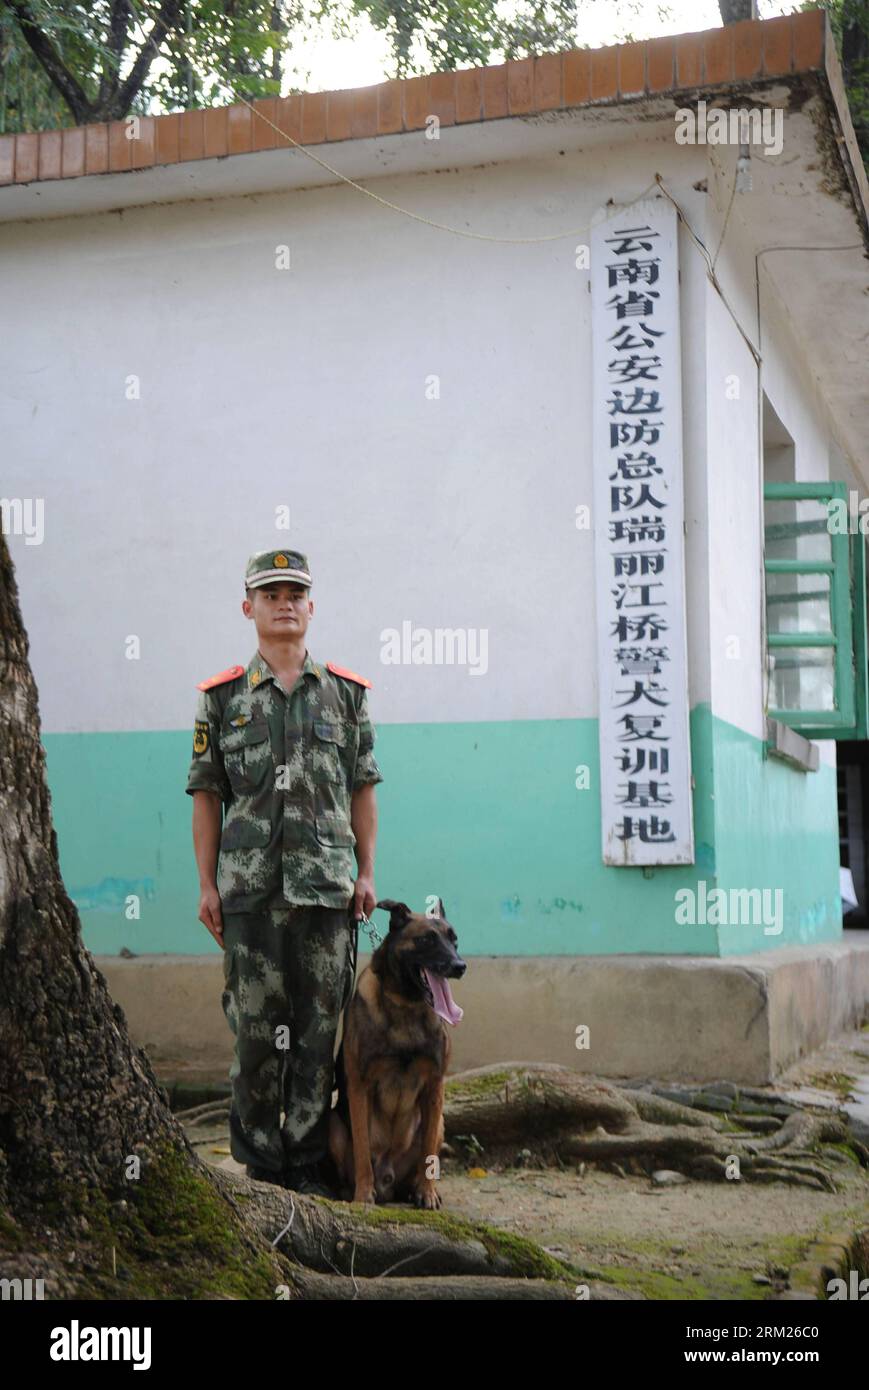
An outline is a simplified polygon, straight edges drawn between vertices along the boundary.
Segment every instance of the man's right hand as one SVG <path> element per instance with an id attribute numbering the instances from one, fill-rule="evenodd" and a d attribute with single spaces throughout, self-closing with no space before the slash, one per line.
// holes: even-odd
<path id="1" fill-rule="evenodd" d="M 202 888 L 199 907 L 199 919 L 206 927 L 223 950 L 224 949 L 221 901 L 216 886 Z"/>

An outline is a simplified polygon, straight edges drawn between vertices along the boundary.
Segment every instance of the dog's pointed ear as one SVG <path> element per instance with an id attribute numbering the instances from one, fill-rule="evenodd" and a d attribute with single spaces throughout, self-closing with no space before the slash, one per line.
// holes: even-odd
<path id="1" fill-rule="evenodd" d="M 445 907 L 442 898 L 438 897 L 438 914 L 443 920 L 447 920 L 447 915 Z"/>
<path id="2" fill-rule="evenodd" d="M 393 900 L 381 900 L 376 904 L 377 908 L 390 911 L 390 921 L 389 928 L 390 932 L 402 929 L 413 914 L 407 905 Z"/>

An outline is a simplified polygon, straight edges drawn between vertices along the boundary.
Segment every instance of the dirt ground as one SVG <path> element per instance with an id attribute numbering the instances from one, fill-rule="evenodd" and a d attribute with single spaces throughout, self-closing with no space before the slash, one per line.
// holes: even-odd
<path id="1" fill-rule="evenodd" d="M 484 1154 L 473 1171 L 458 1157 L 444 1159 L 440 1189 L 445 1209 L 528 1237 L 576 1267 L 580 1276 L 616 1284 L 652 1299 L 763 1299 L 773 1296 L 812 1297 L 830 1248 L 824 1244 L 837 1235 L 850 1236 L 869 1225 L 869 1170 L 858 1168 L 848 1157 L 826 1150 L 837 1161 L 836 1194 L 776 1183 L 687 1182 L 683 1185 L 658 1187 L 648 1178 L 587 1168 L 541 1169 L 517 1167 L 488 1171 Z M 846 1108 L 858 1125 L 869 1126 L 869 1027 L 803 1060 L 768 1090 L 814 1106 Z M 230 1155 L 226 1126 L 189 1130 L 191 1140 L 205 1160 L 236 1172 L 238 1166 Z"/>

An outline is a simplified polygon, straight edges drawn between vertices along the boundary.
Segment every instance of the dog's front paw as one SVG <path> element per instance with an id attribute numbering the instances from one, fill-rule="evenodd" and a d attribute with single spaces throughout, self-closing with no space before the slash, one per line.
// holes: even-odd
<path id="1" fill-rule="evenodd" d="M 368 1187 L 358 1187 L 355 1189 L 352 1201 L 359 1204 L 370 1205 L 375 1205 L 375 1192 L 373 1186 Z"/>
<path id="2" fill-rule="evenodd" d="M 433 1181 L 427 1180 L 419 1185 L 414 1192 L 413 1200 L 415 1207 L 430 1210 L 435 1210 L 441 1207 L 442 1203 Z"/>

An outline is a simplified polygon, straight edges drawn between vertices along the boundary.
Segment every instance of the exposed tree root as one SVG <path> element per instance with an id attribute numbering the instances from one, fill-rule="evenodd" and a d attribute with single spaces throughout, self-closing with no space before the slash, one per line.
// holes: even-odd
<path id="1" fill-rule="evenodd" d="M 230 1110 L 230 1100 L 226 1099 L 207 1102 L 192 1108 L 174 1112 L 177 1120 L 187 1126 L 198 1125 L 229 1116 Z"/>
<path id="2" fill-rule="evenodd" d="M 782 1182 L 836 1191 L 834 1178 L 821 1147 L 825 1142 L 848 1146 L 862 1166 L 869 1166 L 869 1151 L 852 1136 L 846 1119 L 830 1113 L 817 1114 L 790 1106 L 780 1097 L 770 1097 L 777 1114 L 760 1114 L 762 1092 L 754 1091 L 750 1097 L 751 1115 L 740 1114 L 740 1090 L 732 1085 L 707 1098 L 716 1108 L 712 1114 L 649 1091 L 624 1088 L 550 1064 L 511 1063 L 462 1073 L 448 1080 L 445 1110 L 446 1135 L 455 1148 L 472 1138 L 477 1150 L 505 1157 L 530 1139 L 551 1158 L 610 1163 L 631 1160 L 648 1170 L 665 1165 L 697 1178 Z"/>
<path id="3" fill-rule="evenodd" d="M 479 1223 L 454 1218 L 444 1213 L 394 1207 L 371 1208 L 300 1195 L 216 1170 L 214 1178 L 235 1209 L 240 1212 L 254 1238 L 271 1245 L 293 1262 L 287 1276 L 292 1295 L 303 1299 L 374 1300 L 575 1300 L 580 1285 L 591 1301 L 638 1300 L 645 1295 L 583 1276 L 581 1271 L 554 1258 L 530 1241 Z"/>
<path id="4" fill-rule="evenodd" d="M 305 1267 L 316 1272 L 365 1278 L 475 1276 L 498 1279 L 512 1278 L 576 1281 L 577 1271 L 545 1253 L 531 1241 L 443 1213 L 393 1207 L 370 1207 L 295 1194 L 272 1185 L 242 1179 L 216 1170 L 215 1177 L 222 1190 L 233 1196 L 236 1206 L 246 1208 L 246 1218 L 256 1234 Z"/>

